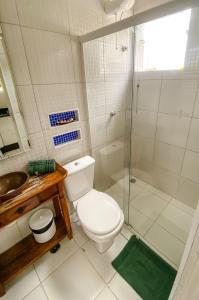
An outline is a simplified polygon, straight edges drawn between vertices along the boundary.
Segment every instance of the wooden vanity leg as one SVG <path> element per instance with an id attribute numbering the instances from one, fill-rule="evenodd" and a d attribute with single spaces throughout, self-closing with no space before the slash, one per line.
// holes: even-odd
<path id="1" fill-rule="evenodd" d="M 53 203 L 55 211 L 57 217 L 60 217 L 61 216 L 60 205 L 59 200 L 59 196 L 55 196 L 54 198 L 53 196 Z"/>
<path id="2" fill-rule="evenodd" d="M 0 283 L 0 296 L 1 298 L 4 294 L 5 295 L 6 292 L 5 291 L 4 285 Z"/>
<path id="3" fill-rule="evenodd" d="M 60 204 L 62 211 L 63 219 L 65 223 L 67 231 L 68 238 L 71 239 L 73 238 L 72 230 L 71 225 L 68 209 L 67 203 L 67 199 L 65 190 L 63 181 L 59 183 L 58 182 L 59 198 Z"/>

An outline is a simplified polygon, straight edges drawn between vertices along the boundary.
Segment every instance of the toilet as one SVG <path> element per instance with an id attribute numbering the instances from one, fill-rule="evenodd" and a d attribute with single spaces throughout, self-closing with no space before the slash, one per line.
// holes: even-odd
<path id="1" fill-rule="evenodd" d="M 113 243 L 114 239 L 120 232 L 124 223 L 124 214 L 115 200 L 105 193 L 97 191 L 93 188 L 95 160 L 91 156 L 86 156 L 62 166 L 68 171 L 68 175 L 65 181 L 65 185 L 69 200 L 73 205 L 80 223 L 84 231 L 90 239 L 94 241 L 97 249 L 101 253 L 106 251 Z"/>

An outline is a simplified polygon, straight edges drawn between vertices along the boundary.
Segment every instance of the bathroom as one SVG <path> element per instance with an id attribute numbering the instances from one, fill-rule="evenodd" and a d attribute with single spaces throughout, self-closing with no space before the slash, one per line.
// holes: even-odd
<path id="1" fill-rule="evenodd" d="M 199 101 L 199 60 L 198 19 L 199 9 L 196 0 L 138 0 L 134 1 L 68 0 L 0 0 L 1 44 L 0 65 L 8 69 L 1 70 L 0 103 L 0 175 L 21 170 L 27 171 L 27 166 L 30 161 L 45 160 L 54 160 L 69 171 L 70 163 L 88 155 L 95 159 L 94 172 L 94 188 L 114 199 L 121 209 L 125 223 L 115 238 L 112 245 L 102 253 L 96 249 L 92 239 L 83 230 L 76 218 L 72 204 L 68 203 L 73 235 L 72 239 L 65 238 L 60 243 L 61 247 L 55 254 L 47 252 L 27 267 L 5 285 L 6 293 L 0 299 L 32 300 L 37 298 L 53 300 L 64 299 L 122 299 L 150 299 L 142 296 L 110 265 L 125 247 L 133 234 L 153 251 L 177 273 L 169 299 L 198 299 L 197 282 L 193 279 L 198 277 L 198 203 L 199 181 L 198 177 L 199 155 L 198 133 Z M 0 229 L 0 256 L 31 233 L 27 223 L 32 213 L 31 211 Z M 52 200 L 41 205 L 53 210 Z M 62 116 L 55 125 L 53 117 Z M 114 8 L 110 2 L 115 2 L 117 13 L 113 12 Z M 7 73 L 9 83 L 4 83 Z M 65 119 L 66 113 L 70 113 L 69 119 Z M 124 1 L 127 6 L 119 7 Z M 69 197 L 69 188 L 66 183 L 66 188 Z"/>

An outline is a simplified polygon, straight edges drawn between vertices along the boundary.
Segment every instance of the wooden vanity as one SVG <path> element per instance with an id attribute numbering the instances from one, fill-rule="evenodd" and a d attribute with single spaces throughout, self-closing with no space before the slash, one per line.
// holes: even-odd
<path id="1" fill-rule="evenodd" d="M 73 237 L 67 204 L 67 199 L 64 186 L 64 180 L 67 176 L 67 172 L 64 168 L 57 164 L 57 167 L 56 171 L 47 175 L 30 177 L 29 183 L 26 189 L 19 195 L 0 204 L 0 229 L 17 219 L 46 201 L 53 199 L 53 204 L 55 209 L 56 215 L 55 221 L 57 230 L 55 235 L 49 242 L 42 244 L 36 242 L 32 234 L 29 235 L 9 249 L 0 255 L 0 296 L 5 295 L 5 289 L 4 285 L 11 280 L 17 275 L 23 271 L 26 267 L 31 265 L 40 257 L 54 247 L 67 235 L 70 240 Z"/>

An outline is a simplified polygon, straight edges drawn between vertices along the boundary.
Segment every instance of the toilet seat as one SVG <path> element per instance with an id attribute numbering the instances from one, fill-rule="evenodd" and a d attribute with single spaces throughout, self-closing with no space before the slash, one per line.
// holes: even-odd
<path id="1" fill-rule="evenodd" d="M 113 231 L 117 228 L 121 221 L 121 210 L 115 200 L 105 193 L 99 192 L 93 189 L 85 195 L 79 199 L 76 208 L 79 219 L 83 227 L 92 233 L 98 235 L 105 235 Z"/>

